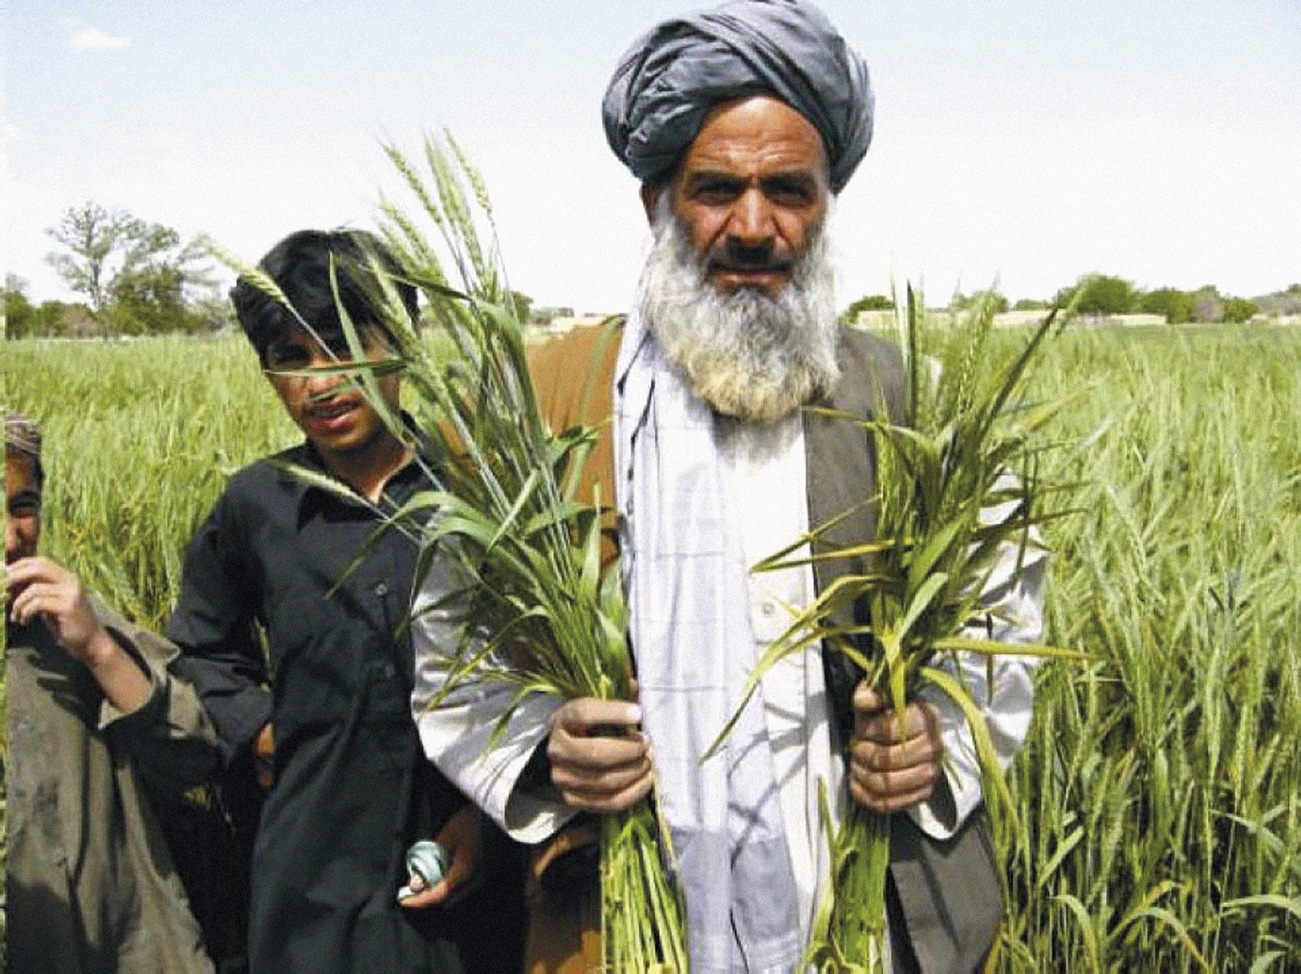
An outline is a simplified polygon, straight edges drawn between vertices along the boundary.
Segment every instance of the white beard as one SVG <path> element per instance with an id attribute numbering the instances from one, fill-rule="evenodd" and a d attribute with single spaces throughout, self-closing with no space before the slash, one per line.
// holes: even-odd
<path id="1" fill-rule="evenodd" d="M 757 287 L 741 287 L 730 293 L 720 291 L 707 280 L 703 260 L 697 255 L 683 226 L 661 206 L 655 223 L 655 241 L 639 283 L 638 309 L 671 363 L 682 370 L 695 393 L 720 414 L 763 423 L 776 422 L 831 388 L 839 375 L 835 359 L 837 327 L 834 310 L 833 277 L 825 234 L 820 226 L 811 232 L 805 249 L 794 262 L 788 282 L 774 296 Z"/>

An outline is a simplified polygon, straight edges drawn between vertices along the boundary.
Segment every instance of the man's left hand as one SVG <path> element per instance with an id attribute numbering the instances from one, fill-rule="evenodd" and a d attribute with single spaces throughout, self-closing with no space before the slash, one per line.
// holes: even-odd
<path id="1" fill-rule="evenodd" d="M 408 885 L 414 894 L 399 900 L 400 906 L 409 909 L 423 909 L 446 903 L 464 885 L 471 879 L 478 865 L 482 847 L 482 812 L 470 802 L 453 815 L 439 832 L 436 840 L 447 852 L 450 860 L 447 870 L 439 881 L 427 887 L 420 875 L 409 876 Z"/>
<path id="2" fill-rule="evenodd" d="M 885 813 L 907 809 L 928 799 L 941 775 L 940 762 L 943 752 L 937 711 L 930 703 L 910 702 L 899 716 L 864 680 L 854 692 L 855 730 L 850 749 L 849 790 L 854 800 L 876 812 Z"/>

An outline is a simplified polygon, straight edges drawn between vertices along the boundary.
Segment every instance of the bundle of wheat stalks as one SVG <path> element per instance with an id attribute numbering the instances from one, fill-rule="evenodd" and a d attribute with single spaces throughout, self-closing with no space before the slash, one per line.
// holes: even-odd
<path id="1" fill-rule="evenodd" d="M 589 504 L 578 499 L 579 482 L 597 431 L 580 427 L 553 433 L 540 412 L 525 358 L 523 327 L 493 244 L 481 243 L 465 187 L 491 229 L 491 206 L 479 174 L 449 137 L 445 146 L 426 139 L 425 154 L 433 189 L 402 154 L 390 146 L 388 153 L 452 256 L 460 281 L 460 291 L 451 291 L 436 250 L 400 207 L 385 201 L 385 241 L 410 281 L 423 291 L 439 332 L 450 341 L 454 352 L 436 365 L 415 332 L 407 328 L 400 351 L 422 414 L 417 422 L 439 456 L 454 458 L 439 475 L 443 490 L 415 499 L 402 516 L 437 511 L 421 530 L 421 568 L 440 550 L 456 549 L 474 581 L 457 594 L 473 624 L 459 648 L 443 696 L 466 680 L 500 680 L 517 686 L 516 702 L 535 692 L 563 698 L 634 699 L 632 663 L 627 642 L 627 612 L 617 563 L 602 562 L 600 496 Z M 613 972 L 688 972 L 681 895 L 670 877 L 668 835 L 651 798 L 601 820 L 601 887 L 604 969 Z M 512 716 L 509 709 L 498 723 L 499 734 Z"/>
<path id="2" fill-rule="evenodd" d="M 372 296 L 396 342 L 393 358 L 368 363 L 344 306 L 336 301 L 353 360 L 307 371 L 348 374 L 362 388 L 391 431 L 438 464 L 427 472 L 436 489 L 419 493 L 399 510 L 385 512 L 385 529 L 405 531 L 419 546 L 417 588 L 436 557 L 456 556 L 468 582 L 431 608 L 453 606 L 468 621 L 459 645 L 448 647 L 447 678 L 434 706 L 467 681 L 503 681 L 517 690 L 496 728 L 497 742 L 519 702 L 534 692 L 562 698 L 634 699 L 633 670 L 626 637 L 627 614 L 617 564 L 602 563 L 600 498 L 589 504 L 578 499 L 578 485 L 596 431 L 582 427 L 553 433 L 541 414 L 528 370 L 521 321 L 496 250 L 489 199 L 479 174 L 450 137 L 425 140 L 426 177 L 395 147 L 385 149 L 420 208 L 415 219 L 389 199 L 382 202 L 384 242 L 400 268 L 396 274 L 378 258 L 370 262 L 378 293 Z M 639 974 L 688 971 L 681 898 L 667 865 L 671 854 L 652 799 L 644 799 L 628 810 L 601 820 L 601 882 L 604 970 Z M 404 371 L 414 432 L 386 407 L 375 386 L 376 377 L 398 367 Z M 422 292 L 438 351 L 407 317 L 394 284 L 395 275 Z M 255 268 L 233 262 L 240 274 L 290 307 L 273 281 Z M 457 278 L 450 287 L 446 260 Z"/>
<path id="3" fill-rule="evenodd" d="M 1051 313 L 1010 361 L 996 354 L 992 334 L 994 306 L 991 300 L 929 336 L 920 297 L 909 288 L 899 327 L 906 377 L 904 416 L 891 420 L 884 402 L 870 421 L 838 414 L 839 421 L 858 423 L 874 441 L 877 460 L 876 535 L 846 548 L 815 545 L 833 525 L 821 525 L 755 567 L 760 572 L 827 560 L 866 559 L 866 572 L 845 575 L 826 588 L 761 657 L 743 690 L 742 707 L 778 660 L 821 642 L 846 655 L 897 715 L 926 686 L 936 687 L 960 708 L 972 732 L 991 814 L 1012 815 L 1012 803 L 979 706 L 959 678 L 939 665 L 944 656 L 967 652 L 994 655 L 1078 656 L 1040 644 L 1005 644 L 970 634 L 969 622 L 987 615 L 979 600 L 999 559 L 1022 558 L 1035 540 L 1033 528 L 1048 518 L 1040 501 L 1052 490 L 1037 477 L 1037 434 L 1064 404 L 1061 400 L 1029 406 L 1018 399 L 1026 372 L 1057 317 Z M 820 901 L 804 963 L 823 971 L 880 971 L 885 930 L 885 881 L 889 858 L 889 817 L 855 804 L 836 832 L 824 791 L 822 809 L 830 850 L 831 880 Z M 831 622 L 857 604 L 866 624 L 837 626 Z M 816 555 L 794 554 L 810 547 L 819 548 Z M 922 355 L 929 338 L 938 346 Z"/>

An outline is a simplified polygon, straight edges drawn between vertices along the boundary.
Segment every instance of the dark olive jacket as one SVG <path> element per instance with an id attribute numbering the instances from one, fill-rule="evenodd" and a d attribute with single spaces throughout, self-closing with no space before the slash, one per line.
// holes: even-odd
<path id="1" fill-rule="evenodd" d="M 213 970 L 143 782 L 177 790 L 202 781 L 216 761 L 215 738 L 190 688 L 166 675 L 166 664 L 178 651 L 166 641 L 133 626 L 96 603 L 95 610 L 108 631 L 149 671 L 156 690 L 144 708 L 124 717 L 108 705 L 88 669 L 60 648 L 44 622 L 6 626 L 6 673 L 9 732 L 4 771 L 7 790 L 7 896 L 8 970 L 29 974 L 206 974 Z"/>

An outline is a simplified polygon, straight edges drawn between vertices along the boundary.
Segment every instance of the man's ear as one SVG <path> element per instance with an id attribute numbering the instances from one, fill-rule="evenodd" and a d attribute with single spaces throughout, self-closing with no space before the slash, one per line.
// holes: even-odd
<path id="1" fill-rule="evenodd" d="M 653 227 L 655 223 L 655 214 L 661 192 L 669 192 L 669 187 L 667 183 L 656 184 L 649 181 L 641 183 L 640 196 L 649 224 Z"/>

